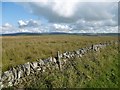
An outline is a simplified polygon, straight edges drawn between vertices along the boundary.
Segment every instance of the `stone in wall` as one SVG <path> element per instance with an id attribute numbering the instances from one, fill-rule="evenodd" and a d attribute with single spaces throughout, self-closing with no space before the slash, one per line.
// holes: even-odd
<path id="1" fill-rule="evenodd" d="M 22 77 L 24 76 L 24 71 L 23 73 L 22 65 L 18 65 L 17 68 L 17 78 L 18 80 Z"/>
<path id="2" fill-rule="evenodd" d="M 69 56 L 68 57 L 68 52 L 64 52 L 63 54 L 63 58 L 68 58 Z"/>
<path id="3" fill-rule="evenodd" d="M 77 50 L 76 49 L 75 54 L 79 55 L 81 53 L 79 52 L 81 51 Z"/>
<path id="4" fill-rule="evenodd" d="M 84 55 L 85 54 L 83 49 L 79 49 L 80 53 L 80 54 Z"/>
<path id="5" fill-rule="evenodd" d="M 57 62 L 55 58 L 53 58 L 53 63 L 56 63 Z"/>
<path id="6" fill-rule="evenodd" d="M 53 58 L 53 66 L 55 69 L 59 69 L 57 59 L 55 58 Z"/>
<path id="7" fill-rule="evenodd" d="M 26 75 L 30 75 L 30 62 L 28 62 L 22 65 L 24 72 Z"/>
<path id="8" fill-rule="evenodd" d="M 14 76 L 11 70 L 7 70 L 9 71 L 4 72 L 1 79 L 3 86 L 4 87 L 12 86 L 13 85 L 14 77 Z"/>
<path id="9" fill-rule="evenodd" d="M 14 76 L 15 81 L 17 78 L 17 71 L 14 67 L 10 68 L 12 69 L 12 72 Z"/>
<path id="10" fill-rule="evenodd" d="M 45 65 L 45 64 L 41 58 L 38 62 L 39 65 L 41 66 Z"/>
<path id="11" fill-rule="evenodd" d="M 30 63 L 31 70 L 29 70 L 33 73 L 37 70 L 38 66 L 38 62 L 34 62 Z"/>

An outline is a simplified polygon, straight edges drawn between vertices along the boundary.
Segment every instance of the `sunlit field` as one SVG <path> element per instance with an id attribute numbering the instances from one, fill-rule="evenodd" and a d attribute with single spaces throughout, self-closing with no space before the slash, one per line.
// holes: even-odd
<path id="1" fill-rule="evenodd" d="M 118 74 L 118 59 L 119 61 L 118 54 L 118 48 L 117 44 L 116 46 L 112 45 L 114 46 L 109 46 L 103 49 L 98 52 L 89 53 L 83 57 L 81 58 L 76 58 L 69 60 L 65 66 L 63 71 L 62 72 L 58 70 L 50 69 L 52 70 L 47 70 L 47 71 L 43 73 L 39 72 L 31 75 L 25 78 L 26 81 L 24 81 L 20 84 L 15 87 L 19 88 L 23 87 L 24 88 L 33 88 L 37 89 L 44 88 L 118 88 L 118 83 L 119 79 Z"/>
<path id="2" fill-rule="evenodd" d="M 72 51 L 78 49 L 82 47 L 87 47 L 93 44 L 97 44 L 97 43 L 109 41 L 113 40 L 117 40 L 118 38 L 119 37 L 102 36 L 88 36 L 70 35 L 43 35 L 39 36 L 6 36 L 2 37 L 2 66 L 3 72 L 12 66 L 16 66 L 18 64 L 22 64 L 26 62 L 31 62 L 41 58 L 46 58 L 50 56 L 55 56 L 57 51 L 60 51 L 62 53 L 65 51 Z"/>
<path id="3" fill-rule="evenodd" d="M 118 14 L 120 14 L 120 1 L 118 4 L 118 0 L 109 2 L 104 2 L 100 0 L 97 2 L 93 2 L 89 0 L 89 2 L 83 2 L 80 0 L 60 0 L 60 3 L 56 0 L 34 0 L 31 2 L 24 0 L 24 2 L 17 2 L 17 0 L 6 0 L 4 3 L 4 0 L 0 4 L 1 10 L 0 8 L 1 13 L 0 18 L 1 16 L 0 30 L 1 28 L 0 35 L 0 77 L 1 75 L 0 82 L 0 90 L 2 89 L 19 90 L 17 89 L 39 90 L 42 88 L 46 88 L 50 89 L 55 88 L 63 88 L 68 89 L 72 88 L 74 90 L 74 88 L 80 89 L 85 88 L 106 88 L 119 89 L 118 81 L 119 83 L 119 67 L 120 53 L 119 47 L 120 42 L 119 37 L 120 39 L 119 26 L 118 19 L 120 19 Z"/>
<path id="4" fill-rule="evenodd" d="M 104 88 L 108 87 L 117 88 L 118 86 L 118 45 L 113 45 L 109 46 L 105 47 L 107 48 L 102 49 L 98 52 L 89 53 L 81 58 L 77 58 L 77 57 L 72 60 L 68 61 L 62 72 L 58 70 L 51 69 L 49 72 L 49 70 L 43 73 L 39 72 L 40 73 L 31 74 L 31 75 L 24 78 L 25 80 L 19 84 L 15 87 L 10 87 L 13 88 L 37 88 L 35 89 L 44 88 L 87 88 L 92 87 L 99 88 Z M 47 58 L 51 56 L 56 56 L 57 51 L 61 51 L 59 52 L 62 53 L 66 51 L 72 51 L 76 50 L 80 48 L 87 47 L 91 46 L 93 44 L 97 44 L 105 42 L 118 40 L 118 37 L 112 36 L 89 36 L 69 35 L 42 35 L 38 36 L 6 36 L 2 37 L 2 69 L 3 71 L 7 70 L 11 67 L 15 67 L 17 65 L 22 64 L 26 62 L 30 62 L 35 61 L 38 59 L 43 59 Z"/>

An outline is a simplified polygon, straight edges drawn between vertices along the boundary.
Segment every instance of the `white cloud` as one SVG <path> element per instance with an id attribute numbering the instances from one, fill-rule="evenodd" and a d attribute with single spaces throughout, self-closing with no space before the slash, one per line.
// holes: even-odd
<path id="1" fill-rule="evenodd" d="M 53 2 L 51 1 L 45 0 L 47 1 L 41 2 L 35 2 L 21 3 L 25 8 L 29 9 L 29 11 L 33 14 L 37 15 L 38 16 L 42 16 L 50 22 L 59 23 L 63 22 L 68 23 L 75 22 L 79 19 L 85 19 L 91 21 L 105 20 L 109 19 L 113 19 L 117 18 L 118 5 L 117 4 L 119 3 L 107 2 L 91 2 L 87 3 L 83 2 L 79 2 L 79 0 L 76 0 L 75 2 L 72 0 L 71 1 L 67 0 L 63 0 L 57 1 L 59 0 L 53 0 Z"/>
<path id="2" fill-rule="evenodd" d="M 6 28 L 12 28 L 14 26 L 10 25 L 12 24 L 6 23 L 1 27 Z"/>
<path id="3" fill-rule="evenodd" d="M 4 23 L 6 24 L 2 25 L 2 31 L 7 31 L 8 29 L 12 29 L 14 27 L 10 24 L 8 23 Z"/>
<path id="4" fill-rule="evenodd" d="M 46 31 L 41 24 L 39 20 L 35 20 L 29 19 L 31 20 L 19 20 L 18 22 L 18 26 L 19 24 L 18 28 L 20 32 L 34 32 L 38 33 L 45 32 Z"/>
<path id="5" fill-rule="evenodd" d="M 56 29 L 70 29 L 68 30 L 72 29 L 67 25 L 55 24 L 53 24 L 53 27 Z"/>
<path id="6" fill-rule="evenodd" d="M 18 29 L 15 29 L 17 28 L 12 25 L 8 23 L 4 23 L 6 24 L 2 25 L 1 30 L 2 28 L 2 32 L 0 32 L 0 33 L 4 33 L 2 34 L 7 33 L 11 33 L 18 32 Z"/>
<path id="7" fill-rule="evenodd" d="M 51 32 L 60 32 L 71 33 L 72 28 L 70 27 L 68 27 L 70 26 L 66 24 L 62 24 L 56 23 L 57 24 L 52 24 L 48 25 L 50 33 Z"/>
<path id="8" fill-rule="evenodd" d="M 33 20 L 32 19 L 28 21 L 19 20 L 18 23 L 18 24 L 20 28 L 29 27 L 34 27 L 39 26 L 39 21 Z"/>
<path id="9" fill-rule="evenodd" d="M 42 33 L 43 31 L 39 28 L 19 28 L 19 32 L 25 32 L 38 33 Z"/>
<path id="10" fill-rule="evenodd" d="M 86 2 L 88 3 L 82 2 L 78 2 L 81 0 L 74 0 L 76 1 L 70 0 L 40 0 L 39 2 L 35 2 L 19 3 L 18 4 L 22 5 L 26 10 L 27 8 L 29 12 L 41 18 L 41 17 L 45 17 L 43 18 L 49 21 L 48 22 L 47 24 L 43 24 L 42 21 L 36 20 L 20 20 L 18 21 L 18 25 L 19 25 L 17 29 L 13 26 L 7 23 L 6 24 L 1 27 L 3 27 L 3 31 L 16 32 L 55 32 L 67 32 L 72 33 L 70 32 L 77 33 L 111 33 L 118 32 L 118 27 L 117 29 L 118 24 L 118 20 L 117 22 L 118 16 L 118 3 L 112 2 Z M 106 0 L 101 0 L 104 1 L 108 1 Z"/>
<path id="11" fill-rule="evenodd" d="M 33 32 L 33 33 L 36 32 L 36 33 L 40 33 L 45 31 L 45 29 L 41 29 L 42 28 L 34 25 L 34 27 L 29 26 L 32 24 L 33 25 L 33 23 L 30 23 L 30 21 L 27 24 L 26 23 L 25 24 L 23 20 L 19 21 L 20 24 L 21 25 L 21 27 L 19 26 L 19 27 L 16 27 L 8 23 L 7 23 L 1 26 L 0 29 L 1 29 L 1 32 L 0 32 L 1 34 L 6 34 L 6 33 Z M 24 26 L 24 25 L 27 25 L 27 26 Z M 35 21 L 34 24 L 36 23 Z M 22 28 L 21 28 L 22 27 Z"/>
<path id="12" fill-rule="evenodd" d="M 79 20 L 75 23 L 70 25 L 72 28 L 72 30 L 78 32 L 76 31 L 80 32 L 93 33 L 118 33 L 118 29 L 117 26 L 118 28 L 118 23 L 115 21 L 111 19 L 107 20 L 95 21 L 87 21 L 83 19 L 82 19 L 80 20 Z"/>
<path id="13" fill-rule="evenodd" d="M 93 21 L 87 21 L 83 19 L 78 20 L 74 25 L 78 28 L 82 28 L 91 27 L 100 27 L 98 28 L 102 27 L 101 28 L 105 26 L 113 26 L 114 27 L 118 25 L 118 22 L 114 20 L 110 19 L 109 20 L 105 20 Z"/>
<path id="14" fill-rule="evenodd" d="M 22 26 L 26 26 L 28 24 L 22 20 L 19 20 L 18 23 L 20 27 Z"/>
<path id="15" fill-rule="evenodd" d="M 4 24 L 1 28 L 2 28 L 2 32 L 0 32 L 1 33 L 10 33 L 25 32 L 41 33 L 50 32 L 58 32 L 73 33 L 118 33 L 118 27 L 116 22 L 112 20 L 107 20 L 99 21 L 95 22 L 97 21 L 92 21 L 92 22 L 84 20 L 85 19 L 81 19 L 79 20 L 75 23 L 68 23 L 70 24 L 62 23 L 52 23 L 37 25 L 33 27 L 32 27 L 25 23 L 31 20 L 24 21 L 24 20 L 19 21 L 19 23 L 22 27 L 21 29 L 19 25 L 19 27 L 15 27 L 12 25 L 8 23 Z M 32 20 L 35 21 L 37 20 Z M 23 26 L 26 25 L 28 26 Z"/>

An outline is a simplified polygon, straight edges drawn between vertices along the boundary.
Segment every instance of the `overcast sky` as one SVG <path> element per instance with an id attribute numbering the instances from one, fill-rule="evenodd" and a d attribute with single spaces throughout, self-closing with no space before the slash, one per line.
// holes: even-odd
<path id="1" fill-rule="evenodd" d="M 27 32 L 40 32 L 38 33 L 47 32 L 58 32 L 77 33 L 118 33 L 118 3 L 116 2 L 111 2 L 111 0 L 103 0 L 96 2 L 81 2 L 81 0 L 38 0 L 41 2 L 14 2 L 14 0 L 11 0 L 11 2 L 2 2 L 2 6 L 0 3 L 0 7 L 2 7 L 2 17 L 0 14 L 0 18 L 2 18 L 2 23 L 0 23 L 0 28 L 3 30 L 0 33 L 8 33 Z M 5 0 L 7 1 L 9 0 Z"/>

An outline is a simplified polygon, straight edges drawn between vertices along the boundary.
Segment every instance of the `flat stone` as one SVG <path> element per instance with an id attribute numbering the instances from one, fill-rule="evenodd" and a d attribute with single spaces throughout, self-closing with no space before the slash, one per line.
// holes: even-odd
<path id="1" fill-rule="evenodd" d="M 53 57 L 53 62 L 56 63 L 58 61 L 54 58 Z"/>
<path id="2" fill-rule="evenodd" d="M 80 54 L 80 51 L 78 50 L 75 51 L 76 54 Z"/>
<path id="3" fill-rule="evenodd" d="M 45 64 L 43 60 L 39 60 L 38 64 L 41 66 L 45 65 Z"/>
<path id="4" fill-rule="evenodd" d="M 33 69 L 35 70 L 38 66 L 38 62 L 33 62 L 30 64 Z"/>

